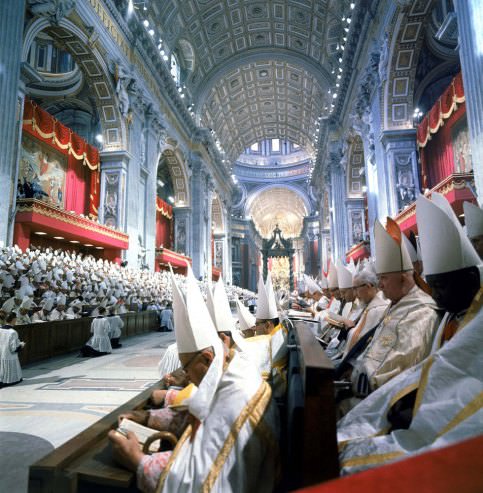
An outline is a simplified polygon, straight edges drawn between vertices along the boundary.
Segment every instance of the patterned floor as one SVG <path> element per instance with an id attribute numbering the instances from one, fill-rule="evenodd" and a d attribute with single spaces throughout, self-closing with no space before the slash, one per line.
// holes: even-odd
<path id="1" fill-rule="evenodd" d="M 28 466 L 50 450 L 62 444 L 99 419 L 149 386 L 158 379 L 157 365 L 166 347 L 174 341 L 173 333 L 151 333 L 123 340 L 123 347 L 115 350 L 112 354 L 96 358 L 78 358 L 76 354 L 59 357 L 37 363 L 23 369 L 23 383 L 0 390 L 0 490 L 12 493 L 27 493 Z M 4 447 L 8 442 L 8 454 Z"/>

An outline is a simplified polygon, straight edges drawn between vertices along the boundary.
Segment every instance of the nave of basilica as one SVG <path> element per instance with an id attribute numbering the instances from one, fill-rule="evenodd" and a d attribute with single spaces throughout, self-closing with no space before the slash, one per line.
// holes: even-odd
<path id="1" fill-rule="evenodd" d="M 0 490 L 16 493 L 88 492 L 197 492 L 246 493 L 379 491 L 480 493 L 483 489 L 483 321 L 481 281 L 483 270 L 483 1 L 473 0 L 0 0 L 0 430 Z"/>

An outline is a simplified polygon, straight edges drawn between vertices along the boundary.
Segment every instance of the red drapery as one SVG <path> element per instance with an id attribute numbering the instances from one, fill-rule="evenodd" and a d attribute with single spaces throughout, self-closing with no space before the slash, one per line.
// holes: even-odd
<path id="1" fill-rule="evenodd" d="M 54 117 L 27 98 L 24 105 L 23 130 L 32 136 L 68 156 L 68 167 L 66 179 L 65 209 L 81 214 L 88 214 L 92 217 L 97 217 L 100 197 L 99 190 L 99 172 L 100 165 L 99 150 L 89 144 L 81 137 L 59 122 Z"/>
<path id="2" fill-rule="evenodd" d="M 162 246 L 165 248 L 171 248 L 172 244 L 173 217 L 172 206 L 169 205 L 160 198 L 156 196 L 156 247 L 159 248 Z"/>
<path id="3" fill-rule="evenodd" d="M 451 133 L 452 126 L 466 113 L 462 76 L 460 72 L 425 116 L 419 125 L 417 131 L 417 143 L 420 151 L 423 188 L 432 188 L 455 171 Z"/>

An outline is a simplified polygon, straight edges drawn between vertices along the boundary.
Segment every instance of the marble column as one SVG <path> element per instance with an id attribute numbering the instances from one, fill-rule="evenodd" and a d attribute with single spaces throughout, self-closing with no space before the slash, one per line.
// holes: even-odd
<path id="1" fill-rule="evenodd" d="M 460 48 L 459 52 L 460 56 L 465 94 L 473 165 L 478 202 L 483 205 L 483 91 L 482 87 L 483 79 L 483 5 L 481 0 L 455 0 L 454 3 L 457 16 Z"/>
<path id="2" fill-rule="evenodd" d="M 19 0 L 13 4 L 7 1 L 0 2 L 0 93 L 2 100 L 2 117 L 0 121 L 0 143 L 1 147 L 0 158 L 0 205 L 0 242 L 10 243 L 15 210 L 16 186 L 16 180 L 19 156 L 20 130 L 23 113 L 23 99 L 19 94 L 19 86 L 23 38 L 23 34 L 25 11 L 25 0 Z"/>
<path id="3" fill-rule="evenodd" d="M 206 275 L 206 220 L 205 216 L 206 198 L 206 180 L 201 157 L 196 153 L 191 153 L 189 163 L 192 170 L 191 183 L 192 212 L 191 219 L 191 225 L 190 252 L 193 264 L 193 271 L 196 278 Z"/>
<path id="4" fill-rule="evenodd" d="M 345 173 L 339 164 L 333 161 L 331 165 L 331 226 L 333 249 L 333 261 L 339 258 L 343 259 L 348 248 L 347 241 L 347 217 L 345 204 L 346 194 L 346 182 Z"/>
<path id="5" fill-rule="evenodd" d="M 386 176 L 386 180 L 385 187 L 387 192 L 388 204 L 388 215 L 392 217 L 414 201 L 420 190 L 419 177 L 416 148 L 416 129 L 406 129 L 404 130 L 384 131 L 381 138 L 384 149 Z M 386 218 L 380 217 L 381 221 Z"/>
<path id="6" fill-rule="evenodd" d="M 147 171 L 146 182 L 145 226 L 146 263 L 151 270 L 154 269 L 155 260 L 156 222 L 156 205 L 157 183 L 157 175 L 159 151 L 159 138 L 163 128 L 157 119 L 152 118 L 148 115 L 146 118 L 146 127 L 145 132 L 146 136 L 145 143 L 145 163 Z"/>

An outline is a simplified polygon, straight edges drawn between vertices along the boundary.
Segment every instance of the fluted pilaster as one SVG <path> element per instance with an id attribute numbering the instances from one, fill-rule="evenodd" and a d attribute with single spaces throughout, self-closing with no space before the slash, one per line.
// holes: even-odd
<path id="1" fill-rule="evenodd" d="M 9 242 L 15 204 L 17 167 L 19 156 L 20 123 L 22 118 L 23 108 L 23 101 L 19 94 L 19 85 L 25 11 L 25 0 L 19 0 L 15 2 L 0 1 L 0 88 L 2 115 L 0 122 L 0 198 L 0 215 L 2 219 L 0 223 L 0 241 Z"/>
<path id="2" fill-rule="evenodd" d="M 483 5 L 481 0 L 454 0 L 455 8 L 457 16 L 460 45 L 460 57 L 462 69 L 469 129 L 476 188 L 479 203 L 483 204 L 483 91 L 482 87 L 483 75 Z"/>

